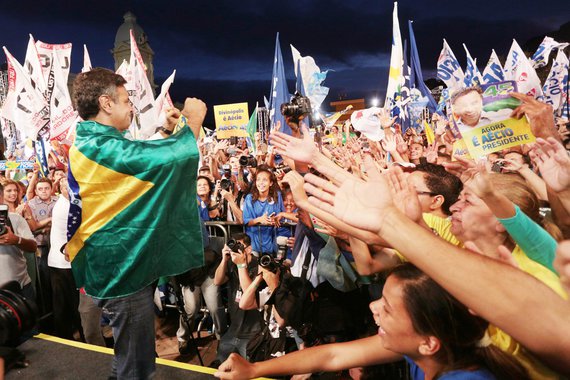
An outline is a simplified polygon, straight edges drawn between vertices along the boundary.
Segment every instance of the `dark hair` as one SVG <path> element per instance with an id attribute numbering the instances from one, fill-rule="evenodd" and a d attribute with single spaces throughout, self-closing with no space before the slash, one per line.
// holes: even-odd
<path id="1" fill-rule="evenodd" d="M 237 240 L 243 241 L 244 245 L 247 247 L 251 245 L 251 238 L 245 233 L 240 233 L 235 233 L 231 235 L 231 238 Z"/>
<path id="2" fill-rule="evenodd" d="M 124 78 L 110 70 L 102 68 L 95 68 L 90 71 L 78 74 L 74 82 L 73 89 L 73 102 L 80 117 L 85 120 L 95 117 L 100 112 L 99 103 L 99 97 L 103 95 L 108 95 L 114 100 L 116 100 L 116 93 L 117 87 L 123 86 L 126 82 Z"/>
<path id="3" fill-rule="evenodd" d="M 445 372 L 473 367 L 486 368 L 499 379 L 529 379 L 528 372 L 514 357 L 491 344 L 483 348 L 480 344 L 488 327 L 488 322 L 481 318 L 472 314 L 465 306 L 458 301 L 428 276 L 410 263 L 395 267 L 388 276 L 393 276 L 401 281 L 403 292 L 403 301 L 416 333 L 426 336 L 435 336 L 440 342 L 441 348 L 433 357 L 445 365 L 444 370 L 438 376 Z"/>
<path id="4" fill-rule="evenodd" d="M 209 191 L 208 196 L 212 196 L 211 195 L 214 190 L 215 185 L 214 184 L 209 177 L 203 175 L 199 175 L 196 180 L 196 185 L 198 181 L 198 180 L 202 179 L 207 181 L 209 187 Z"/>
<path id="5" fill-rule="evenodd" d="M 441 207 L 443 212 L 447 215 L 451 215 L 450 207 L 456 202 L 463 188 L 463 185 L 460 179 L 456 176 L 446 171 L 444 167 L 440 165 L 429 163 L 423 163 L 416 166 L 416 170 L 424 173 L 424 177 L 426 185 L 430 192 L 443 196 L 444 201 Z"/>
<path id="6" fill-rule="evenodd" d="M 51 186 L 49 187 L 53 187 L 53 183 L 49 178 L 45 177 L 39 177 L 35 185 L 34 189 L 36 189 L 39 184 L 42 183 L 47 183 Z"/>
<path id="7" fill-rule="evenodd" d="M 259 165 L 253 178 L 250 192 L 252 196 L 252 201 L 255 202 L 259 197 L 259 192 L 256 186 L 256 180 L 260 173 L 268 173 L 270 180 L 272 184 L 269 189 L 268 198 L 270 201 L 277 202 L 278 198 L 278 183 L 276 178 L 272 170 L 266 165 Z"/>

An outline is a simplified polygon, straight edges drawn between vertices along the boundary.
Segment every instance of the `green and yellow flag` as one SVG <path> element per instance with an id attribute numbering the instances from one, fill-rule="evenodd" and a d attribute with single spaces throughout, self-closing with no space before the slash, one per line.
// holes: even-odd
<path id="1" fill-rule="evenodd" d="M 135 293 L 162 276 L 176 275 L 203 264 L 202 238 L 196 199 L 196 177 L 199 154 L 193 133 L 188 126 L 167 139 L 147 141 L 132 141 L 125 139 L 117 129 L 91 121 L 78 123 L 76 139 L 70 151 L 69 183 L 71 204 L 68 225 L 68 250 L 76 283 L 79 287 L 84 286 L 86 293 L 97 298 L 115 298 Z"/>

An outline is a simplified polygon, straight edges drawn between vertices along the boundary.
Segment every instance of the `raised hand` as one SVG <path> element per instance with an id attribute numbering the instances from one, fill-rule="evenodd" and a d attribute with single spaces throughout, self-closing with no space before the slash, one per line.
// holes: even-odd
<path id="1" fill-rule="evenodd" d="M 522 93 L 513 92 L 510 96 L 522 101 L 522 104 L 520 105 L 512 112 L 511 117 L 519 119 L 525 114 L 529 122 L 532 133 L 538 138 L 557 137 L 557 131 L 556 129 L 552 106 L 537 100 L 533 97 Z"/>
<path id="2" fill-rule="evenodd" d="M 349 225 L 377 233 L 381 230 L 385 215 L 396 209 L 393 204 L 389 186 L 386 180 L 375 167 L 370 157 L 366 157 L 364 163 L 369 178 L 366 182 L 352 175 L 347 175 L 342 178 L 335 177 L 337 173 L 329 167 L 320 168 L 321 173 L 332 179 L 336 178 L 336 184 L 330 182 L 311 174 L 305 176 L 305 190 L 314 196 L 308 199 L 313 204 L 323 210 L 332 214 Z"/>
<path id="3" fill-rule="evenodd" d="M 290 188 L 296 205 L 301 208 L 308 203 L 308 197 L 304 189 L 304 180 L 302 176 L 297 172 L 292 170 L 284 176 L 282 182 L 287 183 Z"/>
<path id="4" fill-rule="evenodd" d="M 309 163 L 318 155 L 319 151 L 309 133 L 308 129 L 304 125 L 301 128 L 303 134 L 302 138 L 296 138 L 281 132 L 273 132 L 271 135 L 270 142 L 275 148 L 278 153 L 283 156 L 288 157 L 298 162 Z"/>
<path id="5" fill-rule="evenodd" d="M 463 172 L 461 179 L 468 188 L 476 195 L 480 198 L 483 198 L 490 195 L 494 193 L 494 188 L 492 182 L 490 181 L 489 174 L 486 168 L 485 161 L 482 160 L 477 163 L 475 167 L 472 167 Z"/>
<path id="6" fill-rule="evenodd" d="M 394 203 L 408 218 L 417 223 L 421 221 L 422 217 L 422 211 L 421 206 L 416 189 L 411 182 L 409 182 L 400 166 L 392 166 L 387 173 L 390 187 Z"/>
<path id="7" fill-rule="evenodd" d="M 382 148 L 387 152 L 394 153 L 397 149 L 397 142 L 395 137 L 386 135 L 384 139 L 382 140 L 381 145 L 382 143 Z"/>
<path id="8" fill-rule="evenodd" d="M 424 155 L 428 163 L 436 164 L 437 163 L 438 153 L 438 146 L 437 142 L 434 142 L 434 144 L 429 145 L 425 151 L 424 150 Z"/>
<path id="9" fill-rule="evenodd" d="M 530 155 L 533 160 L 538 166 L 543 179 L 550 188 L 557 192 L 560 192 L 570 188 L 570 158 L 564 147 L 555 138 L 549 138 L 545 140 L 541 138 L 537 138 L 536 143 L 532 145 Z"/>

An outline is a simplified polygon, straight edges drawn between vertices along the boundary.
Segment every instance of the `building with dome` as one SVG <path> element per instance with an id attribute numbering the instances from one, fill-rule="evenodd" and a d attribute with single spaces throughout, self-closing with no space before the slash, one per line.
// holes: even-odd
<path id="1" fill-rule="evenodd" d="M 140 52 L 146 67 L 146 73 L 154 93 L 157 86 L 154 81 L 154 68 L 153 64 L 154 52 L 150 46 L 147 36 L 141 26 L 137 23 L 135 14 L 128 12 L 123 15 L 124 20 L 123 24 L 120 25 L 117 31 L 114 44 L 114 48 L 110 51 L 113 54 L 115 70 L 115 72 L 124 60 L 128 62 L 130 58 L 130 30 L 132 29 Z"/>

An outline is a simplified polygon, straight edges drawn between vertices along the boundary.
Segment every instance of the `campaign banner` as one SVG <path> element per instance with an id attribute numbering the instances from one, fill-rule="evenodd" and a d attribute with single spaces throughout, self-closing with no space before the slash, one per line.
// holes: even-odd
<path id="1" fill-rule="evenodd" d="M 23 160 L 9 161 L 5 160 L 1 160 L 0 163 L 0 171 L 9 170 L 33 170 L 34 165 L 36 161 Z"/>
<path id="2" fill-rule="evenodd" d="M 249 120 L 248 105 L 245 101 L 244 103 L 239 103 L 220 105 L 214 106 L 214 113 L 216 128 L 216 134 L 218 139 L 224 139 L 232 137 L 248 137 L 247 128 Z"/>
<path id="3" fill-rule="evenodd" d="M 481 86 L 481 93 L 471 91 L 472 102 L 475 98 L 475 93 L 481 97 L 481 109 L 477 111 L 473 110 L 462 109 L 463 115 L 459 115 L 459 109 L 453 111 L 454 119 L 459 120 L 461 126 L 460 131 L 464 142 L 471 157 L 478 158 L 494 152 L 529 143 L 534 142 L 535 138 L 531 131 L 530 126 L 526 118 L 516 119 L 509 117 L 513 109 L 520 105 L 520 101 L 509 94 L 517 90 L 516 82 L 512 81 L 498 82 Z M 462 116 L 466 120 L 474 119 L 478 113 L 478 119 L 475 126 L 469 127 L 467 122 L 461 123 Z"/>

